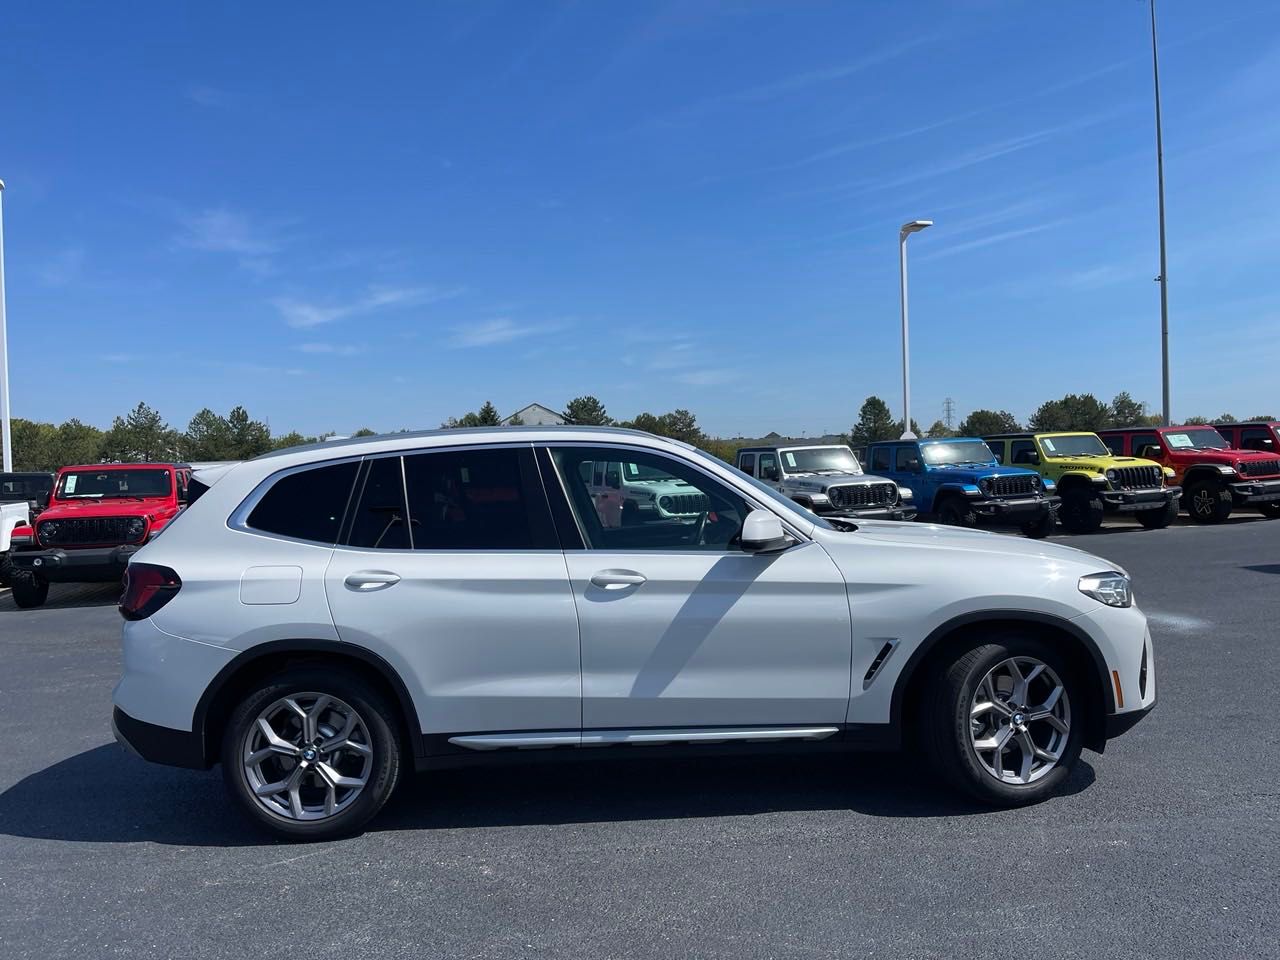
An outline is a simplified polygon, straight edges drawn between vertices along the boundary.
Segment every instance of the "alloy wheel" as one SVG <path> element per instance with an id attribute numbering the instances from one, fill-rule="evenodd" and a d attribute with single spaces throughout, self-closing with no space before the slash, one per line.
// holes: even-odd
<path id="1" fill-rule="evenodd" d="M 373 768 L 373 747 L 367 726 L 355 709 L 337 698 L 318 692 L 304 692 L 281 698 L 261 711 L 242 739 L 241 760 L 246 781 L 257 802 L 272 815 L 291 821 L 312 821 L 330 818 L 350 807 L 366 788 Z"/>
<path id="2" fill-rule="evenodd" d="M 986 773 L 1003 783 L 1023 786 L 1040 779 L 1057 766 L 1066 748 L 1070 731 L 1071 709 L 1065 685 L 1051 667 L 1032 656 L 1015 656 L 1000 662 L 989 670 L 978 685 L 970 703 L 970 732 L 972 749 Z"/>
<path id="3" fill-rule="evenodd" d="M 1212 517 L 1215 511 L 1216 498 L 1208 487 L 1201 486 L 1196 489 L 1192 499 L 1192 509 L 1199 517 Z"/>

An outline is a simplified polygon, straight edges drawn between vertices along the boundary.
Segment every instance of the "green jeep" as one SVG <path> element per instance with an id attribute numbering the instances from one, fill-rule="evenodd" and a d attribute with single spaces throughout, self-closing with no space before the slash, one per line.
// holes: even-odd
<path id="1" fill-rule="evenodd" d="M 1086 533 L 1098 530 L 1106 513 L 1133 513 L 1145 529 L 1166 528 L 1178 515 L 1181 487 L 1167 485 L 1174 472 L 1151 460 L 1114 455 L 1096 434 L 1080 432 L 1006 434 L 984 438 L 1002 464 L 1031 467 L 1056 484 L 1060 498 L 1059 519 L 1069 533 Z"/>

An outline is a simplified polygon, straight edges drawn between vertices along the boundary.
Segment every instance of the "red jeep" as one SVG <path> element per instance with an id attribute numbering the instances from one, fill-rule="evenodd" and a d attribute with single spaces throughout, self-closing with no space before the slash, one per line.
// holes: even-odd
<path id="1" fill-rule="evenodd" d="M 1226 424 L 1214 424 L 1215 428 L 1226 439 L 1233 448 L 1259 451 L 1275 455 L 1280 452 L 1280 421 L 1256 421 Z"/>
<path id="2" fill-rule="evenodd" d="M 1182 426 L 1178 427 L 1150 427 L 1104 430 L 1099 435 L 1115 454 L 1147 457 L 1173 469 L 1183 490 L 1182 505 L 1196 522 L 1220 523 L 1229 516 L 1234 506 L 1256 508 L 1269 518 L 1280 518 L 1280 456 L 1273 452 L 1235 448 L 1217 429 L 1207 426 Z"/>
<path id="3" fill-rule="evenodd" d="M 47 508 L 40 512 L 31 525 L 14 528 L 12 536 L 12 595 L 18 607 L 37 607 L 45 602 L 50 582 L 108 582 L 121 580 L 130 556 L 165 527 L 185 507 L 191 468 L 184 464 L 143 463 L 67 466 L 58 472 Z"/>

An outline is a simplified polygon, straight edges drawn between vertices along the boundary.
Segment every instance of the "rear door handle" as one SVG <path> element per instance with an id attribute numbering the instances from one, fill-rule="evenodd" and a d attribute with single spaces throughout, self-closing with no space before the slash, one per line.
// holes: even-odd
<path id="1" fill-rule="evenodd" d="M 618 590 L 640 585 L 646 582 L 646 577 L 636 571 L 611 569 L 599 571 L 591 577 L 590 583 L 607 590 Z"/>
<path id="2" fill-rule="evenodd" d="M 391 587 L 400 581 L 400 576 L 394 573 L 385 571 L 358 571 L 350 574 L 345 578 L 344 582 L 347 587 L 360 592 L 370 592 Z"/>

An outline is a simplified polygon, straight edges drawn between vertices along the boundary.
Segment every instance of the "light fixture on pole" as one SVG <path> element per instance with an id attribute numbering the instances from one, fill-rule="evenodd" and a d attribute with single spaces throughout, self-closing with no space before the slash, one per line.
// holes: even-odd
<path id="1" fill-rule="evenodd" d="M 933 225 L 932 220 L 915 220 L 901 226 L 899 239 L 900 255 L 900 293 L 902 336 L 903 392 L 904 427 L 901 439 L 916 439 L 915 435 L 911 428 L 909 362 L 909 338 L 906 248 L 908 236 Z"/>
<path id="2" fill-rule="evenodd" d="M 3 228 L 3 202 L 4 182 L 0 179 L 0 449 L 3 472 L 12 472 L 13 466 L 9 402 L 9 375 L 5 302 Z"/>

